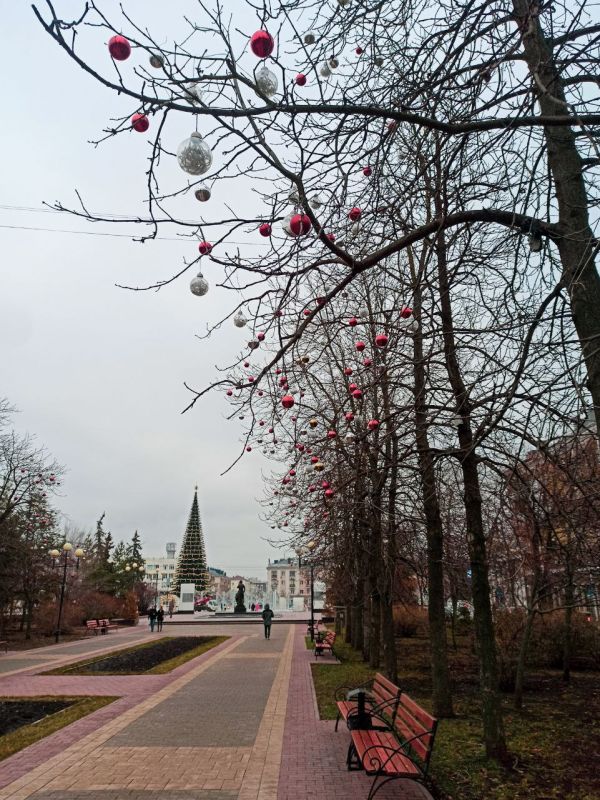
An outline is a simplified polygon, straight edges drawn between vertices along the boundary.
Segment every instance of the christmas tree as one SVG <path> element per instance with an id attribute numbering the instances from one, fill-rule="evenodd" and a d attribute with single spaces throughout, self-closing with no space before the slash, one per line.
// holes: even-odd
<path id="1" fill-rule="evenodd" d="M 207 566 L 205 547 L 199 512 L 196 486 L 192 505 L 182 545 L 178 559 L 171 591 L 177 594 L 180 590 L 181 584 L 194 583 L 196 591 L 200 593 L 207 588 L 210 578 Z"/>

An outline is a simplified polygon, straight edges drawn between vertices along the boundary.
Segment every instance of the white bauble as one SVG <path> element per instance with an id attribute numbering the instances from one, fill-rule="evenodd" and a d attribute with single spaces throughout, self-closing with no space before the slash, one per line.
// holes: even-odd
<path id="1" fill-rule="evenodd" d="M 256 85 L 262 93 L 268 97 L 272 96 L 277 92 L 278 84 L 277 76 L 265 66 L 257 71 L 255 77 Z"/>
<path id="2" fill-rule="evenodd" d="M 331 71 L 328 65 L 329 64 L 324 63 L 320 68 L 319 71 L 320 75 L 324 78 L 331 76 Z"/>
<path id="3" fill-rule="evenodd" d="M 233 321 L 235 327 L 242 328 L 247 324 L 248 320 L 241 311 L 238 311 L 236 315 L 234 316 Z"/>

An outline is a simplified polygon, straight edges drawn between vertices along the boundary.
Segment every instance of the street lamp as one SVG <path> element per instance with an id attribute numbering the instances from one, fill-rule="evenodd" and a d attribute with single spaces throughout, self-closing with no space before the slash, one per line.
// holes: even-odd
<path id="1" fill-rule="evenodd" d="M 67 571 L 69 564 L 74 564 L 77 571 L 79 568 L 80 559 L 84 556 L 84 551 L 78 546 L 73 552 L 73 545 L 69 542 L 65 542 L 62 546 L 62 551 L 55 549 L 50 550 L 49 554 L 53 560 L 53 566 L 62 566 L 62 579 L 58 614 L 57 625 L 55 633 L 55 643 L 59 644 L 62 618 L 63 611 L 67 577 Z"/>
<path id="2" fill-rule="evenodd" d="M 310 632 L 311 642 L 314 642 L 314 628 L 315 624 L 314 613 L 314 563 L 311 557 L 308 562 L 310 569 L 310 623 L 309 628 Z M 316 546 L 316 542 L 312 539 L 306 546 L 306 550 L 298 549 L 297 551 L 299 571 L 302 569 L 302 554 L 307 552 L 310 557 Z"/>

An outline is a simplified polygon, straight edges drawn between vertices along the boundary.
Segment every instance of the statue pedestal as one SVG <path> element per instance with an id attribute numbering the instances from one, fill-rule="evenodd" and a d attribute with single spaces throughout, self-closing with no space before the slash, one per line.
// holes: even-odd
<path id="1" fill-rule="evenodd" d="M 234 613 L 237 614 L 245 614 L 247 610 L 244 604 L 236 604 L 234 608 Z"/>

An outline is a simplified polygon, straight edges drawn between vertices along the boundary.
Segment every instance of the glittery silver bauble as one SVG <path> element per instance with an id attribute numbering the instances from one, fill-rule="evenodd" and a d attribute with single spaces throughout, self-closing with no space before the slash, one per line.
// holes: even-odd
<path id="1" fill-rule="evenodd" d="M 184 140 L 179 146 L 177 152 L 177 158 L 180 168 L 189 174 L 196 175 L 203 174 L 209 170 L 212 163 L 212 154 L 209 147 L 203 140 L 201 134 L 197 132 L 193 132 L 188 139 Z"/>
<path id="2" fill-rule="evenodd" d="M 195 197 L 198 201 L 205 202 L 209 200 L 211 196 L 211 191 L 206 185 L 202 185 L 196 189 L 194 193 Z"/>
<path id="3" fill-rule="evenodd" d="M 199 296 L 203 296 L 207 293 L 209 289 L 209 284 L 200 272 L 196 277 L 194 277 L 190 283 L 190 290 L 194 295 Z"/>
<path id="4" fill-rule="evenodd" d="M 234 325 L 239 328 L 243 328 L 247 324 L 248 320 L 241 311 L 238 311 L 236 315 L 234 316 L 233 321 Z"/>
<path id="5" fill-rule="evenodd" d="M 277 76 L 265 66 L 264 66 L 256 72 L 255 77 L 256 85 L 262 93 L 268 97 L 272 96 L 276 93 L 278 86 Z"/>

